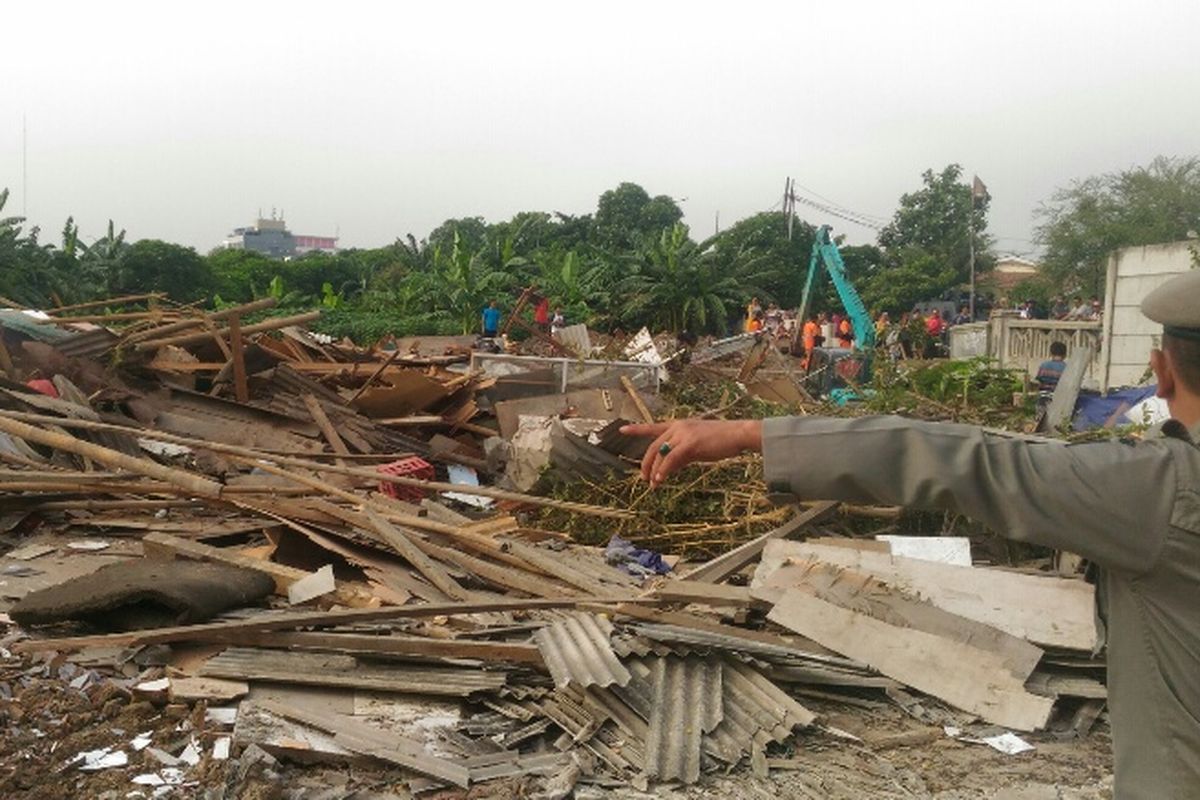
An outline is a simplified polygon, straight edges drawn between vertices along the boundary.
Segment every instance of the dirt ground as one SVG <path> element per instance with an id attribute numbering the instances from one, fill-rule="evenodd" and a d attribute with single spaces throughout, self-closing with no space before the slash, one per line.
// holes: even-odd
<path id="1" fill-rule="evenodd" d="M 176 706 L 142 700 L 102 677 L 76 689 L 69 684 L 86 674 L 71 667 L 40 677 L 48 665 L 17 667 L 11 660 L 0 681 L 0 798 L 11 800 L 159 798 L 203 798 L 207 800 L 383 800 L 409 797 L 406 774 L 399 770 L 346 765 L 322 766 L 281 763 L 261 752 L 234 753 L 229 760 L 212 760 L 212 741 L 228 733 L 205 721 L 204 705 Z M 795 798 L 845 800 L 864 798 L 923 800 L 1104 800 L 1111 797 L 1111 750 L 1107 727 L 1102 722 L 1085 739 L 1061 741 L 1048 733 L 1024 737 L 1037 749 L 1009 756 L 982 745 L 963 743 L 889 705 L 869 709 L 819 702 L 813 707 L 839 735 L 819 731 L 798 734 L 795 741 L 768 752 L 770 776 L 756 778 L 745 763 L 731 774 L 712 773 L 692 787 L 654 786 L 647 792 L 586 782 L 577 784 L 574 797 L 625 800 L 654 797 L 687 800 L 706 798 Z M 191 740 L 200 744 L 201 761 L 185 771 L 186 783 L 154 790 L 131 782 L 134 776 L 163 769 L 152 750 L 178 754 Z M 539 778 L 482 784 L 465 793 L 455 790 L 426 795 L 437 800 L 460 798 L 548 798 Z M 86 773 L 70 762 L 77 753 L 110 746 L 125 750 L 130 762 L 125 766 Z M 135 736 L 149 733 L 153 746 L 135 752 L 128 744 Z"/>

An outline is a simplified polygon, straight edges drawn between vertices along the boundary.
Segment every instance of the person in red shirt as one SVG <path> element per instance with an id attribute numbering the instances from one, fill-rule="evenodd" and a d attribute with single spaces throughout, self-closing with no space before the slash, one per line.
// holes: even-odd
<path id="1" fill-rule="evenodd" d="M 534 317 L 535 324 L 543 331 L 548 331 L 550 326 L 550 306 L 548 298 L 543 295 L 535 308 Z"/>
<path id="2" fill-rule="evenodd" d="M 930 336 L 931 336 L 939 339 L 944 330 L 944 323 L 941 316 L 940 310 L 934 309 L 926 320 L 926 329 Z"/>

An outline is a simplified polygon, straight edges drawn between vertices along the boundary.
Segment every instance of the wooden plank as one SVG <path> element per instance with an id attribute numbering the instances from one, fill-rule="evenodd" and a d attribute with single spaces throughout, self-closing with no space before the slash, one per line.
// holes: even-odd
<path id="1" fill-rule="evenodd" d="M 345 456 L 350 454 L 349 450 L 341 437 L 330 421 L 318 399 L 312 393 L 304 393 L 301 398 L 310 414 L 334 452 L 340 456 Z M 346 460 L 340 457 L 334 460 L 339 466 L 346 466 Z"/>
<path id="2" fill-rule="evenodd" d="M 227 564 L 250 569 L 267 574 L 276 582 L 276 593 L 286 596 L 291 585 L 310 576 L 309 572 L 284 565 L 247 556 L 231 549 L 214 547 L 195 541 L 183 539 L 165 533 L 155 532 L 142 537 L 143 549 L 146 557 L 162 560 L 167 560 L 179 557 Z M 340 582 L 332 595 L 341 603 L 355 607 L 366 607 L 373 604 L 374 600 L 368 592 Z"/>
<path id="3" fill-rule="evenodd" d="M 470 769 L 464 765 L 427 753 L 423 744 L 400 736 L 390 731 L 342 715 L 322 714 L 271 700 L 256 700 L 255 704 L 272 713 L 314 727 L 332 734 L 336 743 L 346 749 L 404 767 L 420 774 L 439 779 L 464 788 L 470 783 Z"/>
<path id="4" fill-rule="evenodd" d="M 799 587 L 828 602 L 865 613 L 894 625 L 921 630 L 951 640 L 965 643 L 995 655 L 1003 666 L 1019 681 L 1027 681 L 1044 655 L 1042 650 L 1026 641 L 991 626 L 950 613 L 928 603 L 907 596 L 868 574 L 845 569 L 816 561 L 799 561 L 775 571 L 766 584 L 753 590 L 756 599 L 774 603 L 788 590 Z"/>
<path id="5" fill-rule="evenodd" d="M 622 374 L 619 379 L 622 386 L 636 407 L 644 423 L 653 423 L 654 419 L 653 415 L 645 403 L 637 389 L 627 375 Z"/>
<path id="6" fill-rule="evenodd" d="M 654 593 L 659 597 L 670 602 L 692 603 L 718 607 L 749 607 L 753 601 L 749 587 L 710 583 L 686 580 L 675 580 L 663 583 Z"/>
<path id="7" fill-rule="evenodd" d="M 365 508 L 364 512 L 370 522 L 371 528 L 381 539 L 398 553 L 439 590 L 449 597 L 456 600 L 469 600 L 472 594 L 463 587 L 440 566 L 430 558 L 404 533 L 370 508 Z"/>
<path id="8" fill-rule="evenodd" d="M 222 643 L 301 650 L 323 650 L 365 655 L 398 655 L 434 659 L 478 659 L 490 662 L 501 661 L 544 667 L 544 661 L 536 645 L 519 643 L 435 639 L 421 636 L 375 635 L 310 632 L 282 632 L 252 633 L 230 632 L 219 637 Z"/>
<path id="9" fill-rule="evenodd" d="M 231 648 L 206 662 L 199 672 L 200 676 L 314 686 L 348 688 L 453 697 L 465 697 L 478 692 L 496 692 L 506 683 L 506 674 L 469 668 L 421 666 L 396 662 L 381 666 L 362 665 L 352 656 L 338 654 L 268 650 L 257 648 Z"/>
<path id="10" fill-rule="evenodd" d="M 201 677 L 192 678 L 170 678 L 168 696 L 173 701 L 189 702 L 203 700 L 213 703 L 223 703 L 245 696 L 249 691 L 249 685 L 243 681 Z"/>
<path id="11" fill-rule="evenodd" d="M 229 317 L 228 324 L 234 379 L 235 397 L 238 402 L 245 403 L 249 402 L 249 394 L 246 369 L 244 344 L 243 340 L 240 316 L 235 314 Z"/>
<path id="12" fill-rule="evenodd" d="M 681 578 L 685 580 L 715 583 L 721 581 L 745 567 L 760 556 L 769 541 L 785 538 L 797 532 L 807 525 L 820 521 L 830 515 L 837 506 L 837 502 L 821 501 L 799 513 L 785 524 L 768 532 L 684 573 Z"/>
<path id="13" fill-rule="evenodd" d="M 1024 731 L 1039 730 L 1047 724 L 1054 700 L 1026 692 L 1022 681 L 1014 677 L 994 654 L 920 630 L 890 624 L 865 613 L 841 607 L 821 599 L 798 587 L 786 591 L 767 619 L 847 656 L 866 662 L 886 675 L 974 714 L 992 723 Z"/>
<path id="14" fill-rule="evenodd" d="M 997 628 L 1038 645 L 1092 651 L 1096 643 L 1094 612 L 1094 587 L 1082 580 L 1019 573 L 1003 570 L 942 564 L 875 552 L 801 542 L 779 542 L 767 544 L 752 585 L 761 586 L 773 571 L 792 559 L 817 560 L 870 574 L 891 585 L 947 611 Z"/>
<path id="15" fill-rule="evenodd" d="M 0 370 L 3 370 L 5 376 L 11 380 L 18 381 L 18 376 L 9 352 L 3 340 L 3 328 L 0 326 Z"/>
<path id="16" fill-rule="evenodd" d="M 250 619 L 215 622 L 120 633 L 24 641 L 13 644 L 10 649 L 16 652 L 72 651 L 92 647 L 125 647 L 179 641 L 206 641 L 210 635 L 222 635 L 229 631 L 245 632 L 286 630 L 303 627 L 334 627 L 342 625 L 383 621 L 406 618 L 425 618 L 466 614 L 571 608 L 589 604 L 610 611 L 607 606 L 660 602 L 655 599 L 624 596 L 604 597 L 513 598 L 447 603 L 435 603 L 367 609 L 353 609 L 318 612 L 297 612 L 265 613 Z"/>
<path id="17" fill-rule="evenodd" d="M 68 311 L 82 310 L 105 306 L 121 305 L 154 299 L 161 299 L 167 296 L 165 292 L 155 292 L 114 297 L 45 309 L 45 313 L 53 316 Z"/>
<path id="18" fill-rule="evenodd" d="M 1091 364 L 1094 353 L 1094 345 L 1088 344 L 1075 350 L 1068 359 L 1063 373 L 1055 389 L 1042 426 L 1044 430 L 1054 431 L 1071 419 L 1084 377 Z"/>

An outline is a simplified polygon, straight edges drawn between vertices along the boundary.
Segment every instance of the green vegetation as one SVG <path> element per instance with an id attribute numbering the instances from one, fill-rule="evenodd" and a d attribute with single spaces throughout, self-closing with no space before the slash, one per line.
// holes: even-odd
<path id="1" fill-rule="evenodd" d="M 158 290 L 177 302 L 208 302 L 217 307 L 270 296 L 279 300 L 277 314 L 318 307 L 328 314 L 316 327 L 365 342 L 389 333 L 465 333 L 477 330 L 480 309 L 492 298 L 508 311 L 522 287 L 536 285 L 568 319 L 605 330 L 638 327 L 717 334 L 732 333 L 750 296 L 791 309 L 798 305 L 815 230 L 811 223 L 795 219 L 791 239 L 783 212 L 755 213 L 703 242 L 692 237 L 677 203 L 667 195 L 652 196 L 635 183 L 623 183 L 599 196 L 595 213 L 578 216 L 529 211 L 493 224 L 475 216 L 447 220 L 421 240 L 410 234 L 385 247 L 312 254 L 280 262 L 252 252 L 219 249 L 203 256 L 191 248 L 156 240 L 126 241 L 125 233 L 109 220 L 105 234 L 88 245 L 73 218 L 67 220 L 58 243 L 45 243 L 38 228 L 25 228 L 23 218 L 2 216 L 7 192 L 0 192 L 0 296 L 34 306 L 72 304 L 116 295 Z M 1098 291 L 1105 257 L 1115 247 L 1181 238 L 1200 227 L 1200 159 L 1159 159 L 1147 167 L 1085 179 L 1057 192 L 1043 208 L 1038 236 L 1047 248 L 1045 275 L 1021 289 L 1021 295 L 1042 298 L 1063 291 Z M 967 278 L 972 228 L 980 272 L 994 263 L 987 228 L 988 199 L 974 202 L 960 166 L 924 171 L 919 188 L 900 197 L 897 211 L 873 244 L 841 247 L 851 277 L 870 310 L 897 313 L 961 287 Z M 814 301 L 814 312 L 841 307 L 828 281 L 822 281 Z"/>

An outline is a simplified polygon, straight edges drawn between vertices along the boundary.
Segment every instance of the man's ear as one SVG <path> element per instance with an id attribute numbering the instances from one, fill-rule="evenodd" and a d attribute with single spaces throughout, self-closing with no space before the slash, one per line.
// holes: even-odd
<path id="1" fill-rule="evenodd" d="M 1175 391 L 1175 377 L 1169 356 L 1162 349 L 1153 349 L 1150 356 L 1150 365 L 1156 379 L 1157 385 L 1156 396 L 1163 399 L 1168 400 L 1172 397 Z"/>

